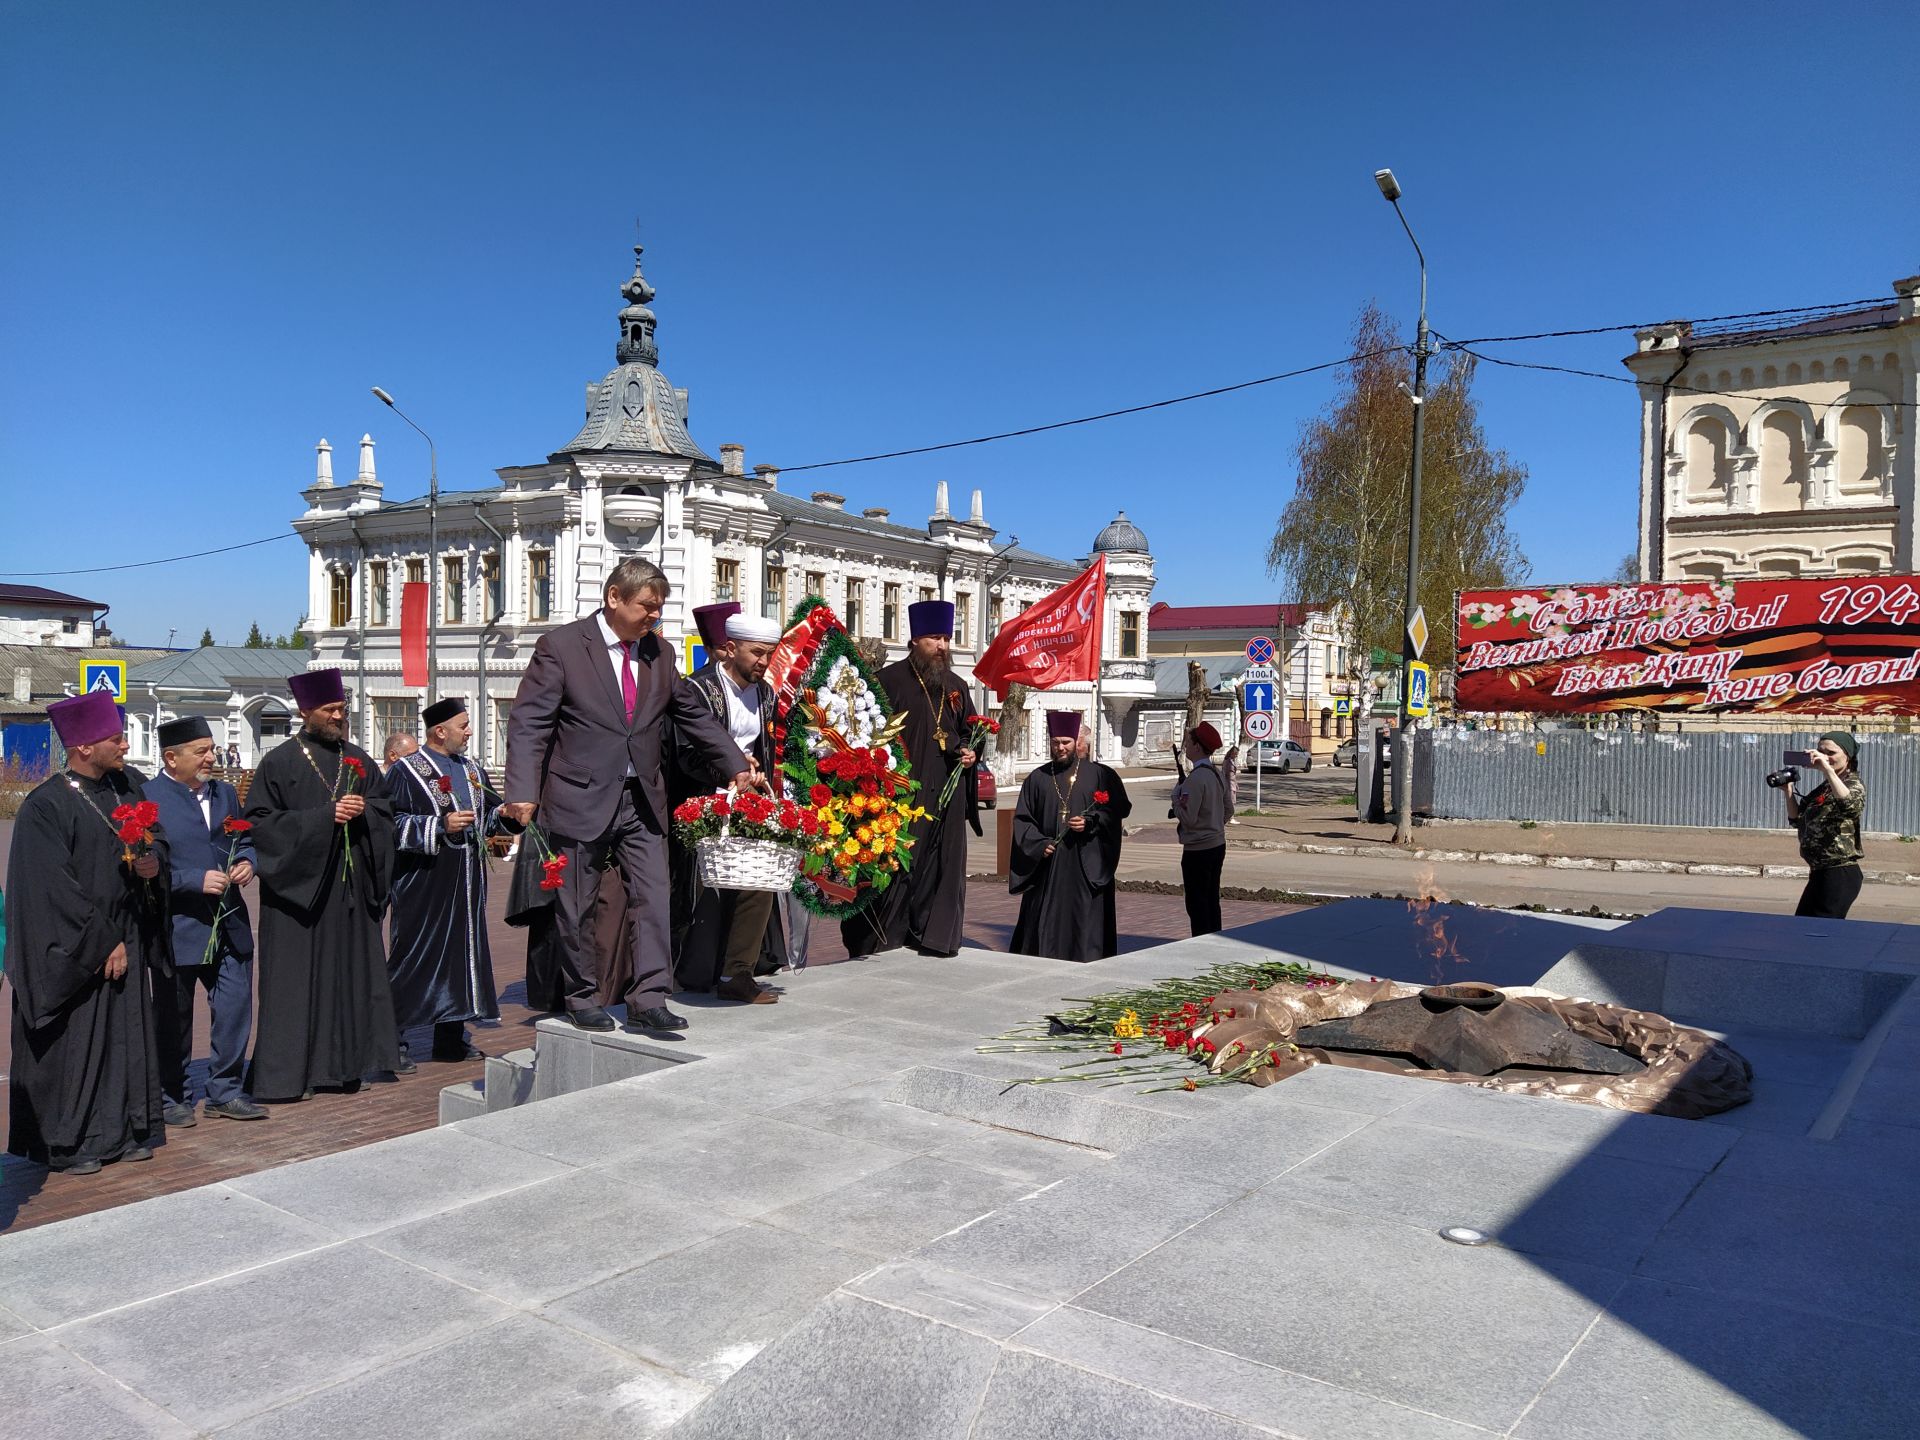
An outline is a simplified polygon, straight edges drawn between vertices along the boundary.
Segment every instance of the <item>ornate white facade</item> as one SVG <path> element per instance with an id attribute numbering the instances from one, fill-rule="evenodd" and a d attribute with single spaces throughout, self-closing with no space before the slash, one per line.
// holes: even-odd
<path id="1" fill-rule="evenodd" d="M 1920 367 L 1920 276 L 1894 282 L 1895 298 L 1885 305 L 1763 330 L 1700 335 L 1685 321 L 1641 330 L 1627 366 L 1638 378 L 1642 401 L 1640 572 L 1648 579 L 1739 579 L 1912 571 L 1916 564 L 1916 378 Z"/>
<path id="2" fill-rule="evenodd" d="M 401 685 L 400 624 L 403 584 L 441 580 L 436 653 L 442 693 L 468 695 L 486 762 L 503 761 L 505 720 L 520 675 L 540 634 L 597 608 L 604 578 L 624 555 L 642 555 L 659 565 L 674 585 L 661 628 L 674 641 L 692 633 L 691 609 L 720 598 L 783 621 L 810 592 L 830 602 L 857 637 L 882 640 L 893 657 L 905 652 L 908 605 L 927 597 L 956 604 L 955 664 L 964 674 L 1002 622 L 1071 579 L 1091 560 L 1050 558 L 1000 540 L 975 489 L 965 517 L 952 512 L 943 481 L 924 527 L 896 522 L 885 508 L 848 512 L 841 496 L 818 490 L 805 500 L 783 492 L 777 468 L 746 465 L 743 446 L 722 445 L 716 462 L 689 435 L 687 396 L 657 370 L 651 285 L 642 277 L 637 246 L 635 272 L 624 286 L 616 369 L 587 388 L 587 420 L 577 436 L 543 463 L 501 468 L 495 486 L 440 493 L 437 553 L 429 555 L 427 501 L 385 502 L 370 436 L 362 436 L 356 479 L 337 484 L 325 439 L 296 529 L 309 546 L 308 627 L 315 664 L 339 664 L 361 717 L 355 732 L 373 744 L 393 729 L 414 729 L 423 691 Z M 1144 536 L 1121 516 L 1095 539 L 1108 561 L 1100 752 L 1111 761 L 1125 760 L 1136 738 L 1138 705 L 1154 693 L 1146 652 L 1154 565 Z M 1027 708 L 1093 708 L 1093 685 L 1082 683 L 1035 695 Z M 1045 726 L 1033 723 L 1014 759 L 1038 757 Z"/>

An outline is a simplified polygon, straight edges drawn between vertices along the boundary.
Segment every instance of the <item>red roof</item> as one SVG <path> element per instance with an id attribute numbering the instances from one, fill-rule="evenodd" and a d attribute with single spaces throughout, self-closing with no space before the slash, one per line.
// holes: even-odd
<path id="1" fill-rule="evenodd" d="M 1322 607 L 1303 603 L 1175 607 L 1162 601 L 1150 608 L 1149 623 L 1153 630 L 1258 631 L 1274 628 L 1284 616 L 1284 624 L 1293 627 L 1303 626 L 1310 615 Z"/>

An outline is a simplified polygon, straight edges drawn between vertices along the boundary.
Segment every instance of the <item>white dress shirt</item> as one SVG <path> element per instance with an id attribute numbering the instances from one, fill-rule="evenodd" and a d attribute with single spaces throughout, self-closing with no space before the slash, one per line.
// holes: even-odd
<path id="1" fill-rule="evenodd" d="M 761 708 L 766 695 L 764 681 L 742 688 L 722 664 L 716 668 L 727 703 L 727 723 L 730 735 L 745 754 L 751 756 L 761 734 Z"/>
<path id="2" fill-rule="evenodd" d="M 638 664 L 630 643 L 622 640 L 612 629 L 605 616 L 604 609 L 594 613 L 607 650 L 614 677 L 616 695 L 620 697 L 621 712 L 624 716 L 625 677 L 627 664 L 632 663 L 637 695 Z M 624 775 L 630 780 L 635 774 L 630 761 Z"/>

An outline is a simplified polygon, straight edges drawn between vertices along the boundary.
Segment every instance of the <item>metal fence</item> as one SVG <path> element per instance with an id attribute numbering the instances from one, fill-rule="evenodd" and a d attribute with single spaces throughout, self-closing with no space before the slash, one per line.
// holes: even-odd
<path id="1" fill-rule="evenodd" d="M 1442 728 L 1420 734 L 1425 770 L 1432 778 L 1431 814 L 1438 818 L 1741 828 L 1784 828 L 1784 801 L 1762 778 L 1780 766 L 1783 750 L 1812 748 L 1821 732 L 1691 732 L 1646 734 L 1624 730 L 1512 732 Z M 1920 834 L 1920 734 L 1877 734 L 1859 738 L 1859 770 L 1869 792 L 1863 828 L 1882 833 Z M 1802 792 L 1812 787 L 1803 773 Z"/>

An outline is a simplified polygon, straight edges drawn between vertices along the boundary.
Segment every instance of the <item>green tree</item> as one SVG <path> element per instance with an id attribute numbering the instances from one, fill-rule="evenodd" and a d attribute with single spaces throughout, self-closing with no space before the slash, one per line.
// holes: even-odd
<path id="1" fill-rule="evenodd" d="M 309 647 L 309 638 L 304 628 L 306 617 L 302 616 L 291 635 L 279 635 L 272 640 L 272 648 L 287 650 L 303 650 Z"/>
<path id="2" fill-rule="evenodd" d="M 198 644 L 202 647 L 208 647 L 212 646 L 216 643 L 209 627 L 204 629 Z"/>
<path id="3" fill-rule="evenodd" d="M 1343 607 L 1354 621 L 1354 661 L 1364 668 L 1370 646 L 1400 654 L 1405 595 L 1408 483 L 1411 454 L 1411 357 L 1392 321 L 1372 302 L 1358 316 L 1342 389 L 1323 413 L 1302 423 L 1295 451 L 1295 491 L 1278 520 L 1267 555 L 1268 574 L 1283 578 L 1296 600 Z M 1437 668 L 1453 665 L 1456 641 L 1455 590 L 1509 585 L 1521 577 L 1527 566 L 1507 523 L 1527 481 L 1527 470 L 1485 439 L 1472 392 L 1475 366 L 1471 357 L 1449 352 L 1430 362 L 1423 452 L 1419 597 L 1431 630 L 1425 657 Z"/>
<path id="4" fill-rule="evenodd" d="M 257 620 L 250 625 L 250 629 L 247 637 L 243 643 L 243 648 L 270 648 L 269 643 L 260 630 Z"/>

